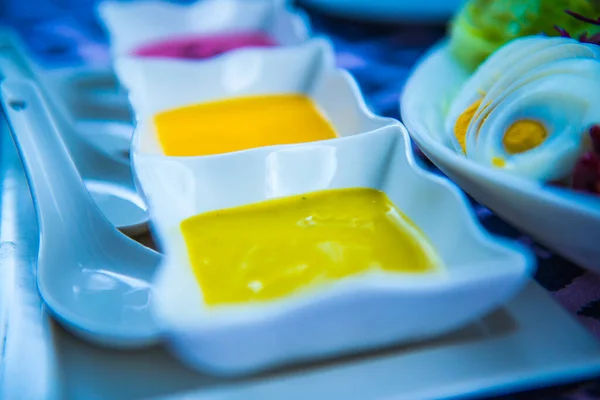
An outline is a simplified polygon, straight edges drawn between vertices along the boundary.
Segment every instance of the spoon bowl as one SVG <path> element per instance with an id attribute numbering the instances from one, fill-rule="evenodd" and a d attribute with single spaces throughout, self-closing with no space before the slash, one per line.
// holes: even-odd
<path id="1" fill-rule="evenodd" d="M 21 79 L 7 79 L 1 84 L 2 102 L 13 138 L 23 161 L 35 206 L 40 232 L 40 246 L 37 265 L 37 282 L 40 293 L 51 313 L 65 328 L 80 337 L 97 344 L 113 347 L 141 347 L 157 342 L 159 331 L 152 317 L 152 276 L 161 259 L 159 254 L 127 237 L 114 227 L 100 210 L 88 192 L 45 104 L 40 92 L 32 81 Z"/>

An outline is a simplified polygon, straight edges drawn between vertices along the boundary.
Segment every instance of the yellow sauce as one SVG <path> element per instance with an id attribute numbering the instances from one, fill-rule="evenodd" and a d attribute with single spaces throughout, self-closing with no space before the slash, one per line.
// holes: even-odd
<path id="1" fill-rule="evenodd" d="M 235 98 L 214 102 L 192 105 L 160 113 L 154 117 L 158 138 L 165 155 L 172 156 L 194 156 L 224 153 L 271 145 L 309 142 L 335 138 L 336 134 L 332 126 L 320 112 L 310 98 L 301 94 L 283 94 Z"/>
<path id="2" fill-rule="evenodd" d="M 412 222 L 395 207 L 382 191 L 364 188 L 323 191 L 271 200 L 245 206 L 211 212 L 192 217 L 180 223 L 193 270 L 199 282 L 206 304 L 213 305 L 272 300 L 312 287 L 346 277 L 370 271 L 384 271 L 414 274 L 432 272 L 440 266 L 439 257 L 426 237 Z"/>

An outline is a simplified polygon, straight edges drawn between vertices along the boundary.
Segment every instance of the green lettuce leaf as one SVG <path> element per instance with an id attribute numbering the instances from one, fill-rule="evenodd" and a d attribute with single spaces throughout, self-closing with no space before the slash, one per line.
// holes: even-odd
<path id="1" fill-rule="evenodd" d="M 572 37 L 576 38 L 585 33 L 592 35 L 600 33 L 600 26 L 591 25 L 575 18 L 565 12 L 567 9 L 579 14 L 593 18 L 600 17 L 600 0 L 469 0 L 459 12 L 451 23 L 450 32 L 450 47 L 453 54 L 466 68 L 472 71 L 497 49 L 506 43 L 520 37 L 539 34 L 545 34 L 551 36 L 560 36 L 557 26 L 568 32 Z"/>

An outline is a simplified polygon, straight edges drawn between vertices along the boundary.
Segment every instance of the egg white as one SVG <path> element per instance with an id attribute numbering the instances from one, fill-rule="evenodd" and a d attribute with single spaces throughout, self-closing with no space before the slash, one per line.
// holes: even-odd
<path id="1" fill-rule="evenodd" d="M 451 105 L 446 118 L 445 131 L 447 132 L 454 147 L 457 151 L 463 152 L 454 134 L 454 127 L 457 119 L 469 106 L 479 99 L 481 99 L 488 91 L 506 71 L 512 68 L 528 55 L 533 53 L 538 50 L 553 45 L 542 39 L 544 37 L 532 36 L 517 39 L 501 47 L 483 62 L 465 83 L 459 92 L 455 97 Z"/>
<path id="2" fill-rule="evenodd" d="M 540 67 L 562 60 L 575 59 L 600 59 L 600 47 L 581 43 L 573 39 L 559 37 L 551 38 L 539 36 L 517 39 L 504 46 L 496 52 L 485 62 L 481 66 L 465 84 L 455 99 L 448 114 L 445 129 L 455 150 L 462 153 L 463 150 L 454 134 L 454 127 L 459 116 L 472 104 L 479 99 L 483 99 L 477 113 L 468 130 L 476 133 L 488 112 L 513 90 L 518 88 L 513 82 L 518 81 L 525 83 L 519 79 Z M 468 132 L 466 137 L 467 147 L 467 152 L 474 147 L 477 135 Z M 530 79 L 536 79 L 531 74 Z"/>
<path id="3" fill-rule="evenodd" d="M 571 59 L 546 65 L 531 72 L 515 82 L 494 104 L 486 109 L 485 116 L 478 116 L 478 128 L 472 125 L 467 134 L 472 139 L 467 142 L 467 157 L 483 164 L 492 165 L 493 158 L 500 158 L 505 161 L 504 170 L 525 177 L 541 181 L 549 181 L 563 178 L 570 173 L 576 161 L 584 149 L 583 136 L 590 125 L 600 122 L 600 61 L 592 59 Z M 544 125 L 548 133 L 547 139 L 534 149 L 518 154 L 509 154 L 505 151 L 502 140 L 507 129 L 515 122 L 524 119 L 536 120 Z"/>

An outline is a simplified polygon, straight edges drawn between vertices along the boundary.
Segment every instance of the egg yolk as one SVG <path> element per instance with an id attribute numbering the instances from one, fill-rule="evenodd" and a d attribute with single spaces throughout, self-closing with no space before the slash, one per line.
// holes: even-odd
<path id="1" fill-rule="evenodd" d="M 466 137 L 469 126 L 479 107 L 483 99 L 479 99 L 468 107 L 462 114 L 458 117 L 454 127 L 454 132 L 455 136 L 461 147 L 464 153 L 466 153 Z"/>
<path id="2" fill-rule="evenodd" d="M 510 154 L 517 154 L 525 152 L 535 148 L 544 142 L 548 135 L 546 128 L 539 122 L 532 120 L 525 119 L 514 122 L 506 131 L 502 141 L 506 152 Z"/>
<path id="3" fill-rule="evenodd" d="M 492 165 L 498 168 L 502 168 L 506 165 L 506 161 L 502 158 L 500 157 L 493 157 L 492 160 Z"/>
<path id="4" fill-rule="evenodd" d="M 425 236 L 410 219 L 400 212 L 383 192 L 366 188 L 329 190 L 271 200 L 259 203 L 201 214 L 190 218 L 180 224 L 193 270 L 202 290 L 205 304 L 209 306 L 245 302 L 267 301 L 287 296 L 296 292 L 354 275 L 375 271 L 411 273 L 425 273 L 434 271 L 440 266 L 439 257 Z"/>
<path id="5" fill-rule="evenodd" d="M 166 156 L 197 156 L 224 153 L 271 145 L 300 143 L 330 139 L 338 137 L 332 126 L 308 96 L 301 94 L 279 94 L 236 98 L 182 107 L 157 114 L 154 118 L 158 139 Z"/>

